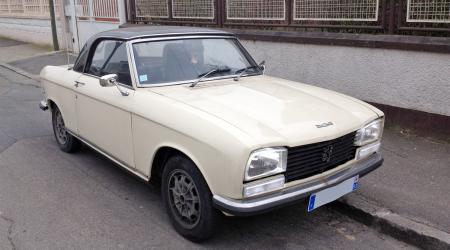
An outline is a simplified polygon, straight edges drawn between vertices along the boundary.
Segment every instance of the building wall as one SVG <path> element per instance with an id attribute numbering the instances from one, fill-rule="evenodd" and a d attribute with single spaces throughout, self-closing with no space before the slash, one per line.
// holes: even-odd
<path id="1" fill-rule="evenodd" d="M 50 20 L 41 18 L 40 19 L 34 18 L 5 17 L 0 17 L 0 36 L 16 40 L 34 43 L 40 45 L 48 46 L 52 46 L 52 37 Z M 61 37 L 61 31 L 59 27 L 57 28 L 59 43 L 64 44 Z"/>
<path id="2" fill-rule="evenodd" d="M 243 44 L 257 61 L 266 60 L 267 74 L 291 80 L 297 81 L 330 89 L 347 94 L 366 101 L 450 116 L 450 54 L 431 53 L 410 51 L 337 46 L 316 45 L 242 40 Z"/>

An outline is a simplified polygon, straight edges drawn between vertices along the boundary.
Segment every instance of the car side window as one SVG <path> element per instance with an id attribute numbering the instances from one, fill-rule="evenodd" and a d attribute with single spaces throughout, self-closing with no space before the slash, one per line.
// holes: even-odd
<path id="1" fill-rule="evenodd" d="M 125 43 L 121 41 L 109 40 L 104 40 L 99 43 L 96 48 L 94 53 L 87 73 L 100 77 L 105 75 L 112 74 L 118 74 L 118 82 L 124 84 L 131 86 L 132 84 Z"/>

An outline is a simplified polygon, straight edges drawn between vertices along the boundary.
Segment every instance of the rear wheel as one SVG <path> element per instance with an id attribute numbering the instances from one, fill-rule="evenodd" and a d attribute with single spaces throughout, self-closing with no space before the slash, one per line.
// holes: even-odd
<path id="1" fill-rule="evenodd" d="M 213 235 L 218 220 L 220 215 L 219 211 L 213 208 L 212 203 L 212 195 L 204 179 L 200 172 L 192 161 L 181 155 L 177 155 L 168 160 L 164 168 L 162 179 L 162 193 L 164 204 L 176 231 L 189 240 L 197 242 L 205 240 L 209 238 Z"/>
<path id="2" fill-rule="evenodd" d="M 81 142 L 69 133 L 67 132 L 63 118 L 61 113 L 58 107 L 54 106 L 52 110 L 52 119 L 53 129 L 56 141 L 61 150 L 68 153 L 77 151 L 80 147 L 81 146 Z"/>

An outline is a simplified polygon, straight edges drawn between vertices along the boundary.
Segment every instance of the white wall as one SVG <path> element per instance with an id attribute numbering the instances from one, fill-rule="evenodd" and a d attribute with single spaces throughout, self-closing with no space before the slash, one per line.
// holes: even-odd
<path id="1" fill-rule="evenodd" d="M 101 22 L 79 21 L 77 21 L 78 32 L 78 36 L 80 44 L 80 48 L 82 48 L 88 39 L 92 36 L 98 33 L 109 30 L 119 28 L 120 23 Z"/>
<path id="2" fill-rule="evenodd" d="M 318 86 L 338 91 L 367 101 L 450 116 L 450 54 L 431 53 L 410 51 L 351 47 L 269 42 L 242 40 L 243 44 L 257 61 L 266 60 L 267 74 Z"/>
<path id="3" fill-rule="evenodd" d="M 9 17 L 0 17 L 0 36 L 10 38 L 16 40 L 34 43 L 40 45 L 52 46 L 52 37 L 50 19 L 23 18 Z M 58 27 L 57 31 L 58 35 L 59 43 L 64 44 L 62 40 L 60 27 Z"/>

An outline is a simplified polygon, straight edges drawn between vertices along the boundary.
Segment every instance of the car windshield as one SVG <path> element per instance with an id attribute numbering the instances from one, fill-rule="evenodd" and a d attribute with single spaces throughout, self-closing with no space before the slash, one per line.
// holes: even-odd
<path id="1" fill-rule="evenodd" d="M 254 61 L 246 56 L 244 52 L 239 45 L 237 40 L 232 38 L 197 38 L 195 39 L 188 39 L 157 41 L 141 42 L 133 44 L 133 50 L 137 73 L 139 83 L 144 86 L 148 85 L 157 84 L 187 82 L 195 81 L 200 78 L 230 77 L 240 73 L 239 70 L 245 69 L 255 65 Z M 258 67 L 254 67 L 250 70 L 246 70 L 248 75 L 257 74 L 262 73 Z"/>

